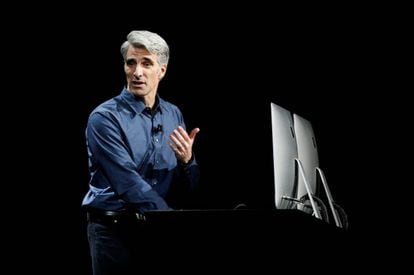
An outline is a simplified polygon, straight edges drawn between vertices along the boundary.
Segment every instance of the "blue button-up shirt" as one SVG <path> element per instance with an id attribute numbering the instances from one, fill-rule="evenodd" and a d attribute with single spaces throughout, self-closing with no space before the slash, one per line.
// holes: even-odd
<path id="1" fill-rule="evenodd" d="M 86 133 L 90 178 L 89 189 L 82 202 L 83 206 L 116 211 L 126 210 L 141 211 L 161 209 L 171 209 L 166 202 L 166 198 L 173 185 L 184 185 L 188 188 L 193 188 L 197 184 L 199 175 L 198 166 L 194 158 L 185 166 L 178 163 L 176 157 L 169 145 L 171 132 L 179 126 L 185 127 L 183 117 L 180 111 L 176 106 L 157 97 L 154 111 L 147 109 L 141 100 L 137 99 L 128 91 L 124 89 L 121 94 L 105 102 L 92 111 L 87 124 Z"/>

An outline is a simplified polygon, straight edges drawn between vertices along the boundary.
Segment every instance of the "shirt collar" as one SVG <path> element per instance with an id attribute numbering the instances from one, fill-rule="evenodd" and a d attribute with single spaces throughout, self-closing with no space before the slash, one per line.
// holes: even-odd
<path id="1" fill-rule="evenodd" d="M 143 101 L 138 98 L 137 98 L 125 88 L 122 90 L 121 94 L 121 98 L 126 101 L 131 108 L 138 114 L 141 113 L 145 111 L 146 107 Z M 154 107 L 159 111 L 162 113 L 162 109 L 164 104 L 164 100 L 162 100 L 157 94 Z"/>

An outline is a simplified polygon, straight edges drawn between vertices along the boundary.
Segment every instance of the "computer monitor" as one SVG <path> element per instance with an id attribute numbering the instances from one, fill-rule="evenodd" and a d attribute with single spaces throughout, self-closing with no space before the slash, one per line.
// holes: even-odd
<path id="1" fill-rule="evenodd" d="M 294 125 L 293 116 L 291 112 L 271 102 L 272 142 L 273 152 L 275 204 L 276 208 L 281 209 L 291 209 L 308 210 L 318 218 L 322 218 L 318 206 L 315 201 L 312 191 L 308 183 L 306 174 L 298 154 L 298 149 Z M 303 200 L 298 199 L 298 177 L 301 177 L 307 196 L 302 196 Z"/>
<path id="2" fill-rule="evenodd" d="M 314 134 L 313 128 L 309 120 L 307 120 L 297 114 L 293 114 L 293 120 L 296 139 L 298 151 L 298 157 L 301 162 L 312 194 L 317 194 L 317 178 L 316 169 L 319 165 L 318 151 Z M 306 195 L 307 191 L 302 177 L 299 177 L 297 197 L 299 199 Z"/>
<path id="3" fill-rule="evenodd" d="M 318 196 L 318 175 L 323 186 L 331 215 L 337 227 L 348 228 L 348 223 L 347 216 L 342 207 L 335 203 L 323 172 L 319 165 L 318 149 L 315 136 L 311 122 L 296 114 L 293 114 L 293 120 L 298 151 L 298 158 L 303 168 L 303 171 L 307 180 L 308 187 L 313 198 L 316 201 L 317 207 L 321 214 L 321 218 L 329 223 L 330 221 L 328 210 L 323 201 Z M 301 210 L 306 211 L 306 204 L 309 210 L 309 197 L 303 177 L 299 177 L 298 182 L 297 197 L 305 206 Z"/>
<path id="4" fill-rule="evenodd" d="M 283 209 L 289 208 L 289 201 L 282 199 L 285 197 L 296 198 L 296 183 L 295 160 L 298 156 L 296 140 L 294 130 L 293 118 L 291 112 L 271 102 L 272 143 L 273 147 L 274 181 L 274 189 L 275 193 L 274 195 L 276 208 Z"/>

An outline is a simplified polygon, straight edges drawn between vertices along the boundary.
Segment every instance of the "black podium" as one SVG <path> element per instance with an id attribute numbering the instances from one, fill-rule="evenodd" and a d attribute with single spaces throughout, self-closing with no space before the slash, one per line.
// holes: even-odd
<path id="1" fill-rule="evenodd" d="M 330 224 L 324 222 L 306 213 L 296 210 L 213 210 L 190 210 L 158 211 L 148 212 L 146 217 L 148 236 L 151 240 L 167 250 L 172 259 L 176 262 L 176 258 L 205 266 L 239 266 L 272 265 L 274 260 L 278 260 L 302 263 L 306 262 L 314 264 L 321 263 L 327 259 L 335 256 L 346 250 L 347 238 L 347 232 Z"/>
<path id="2" fill-rule="evenodd" d="M 155 211 L 147 212 L 144 224 L 137 233 L 142 241 L 138 244 L 142 250 L 142 257 L 136 260 L 143 265 L 143 270 L 158 271 L 174 274 L 210 274 L 225 272 L 231 274 L 240 272 L 244 274 L 266 274 L 271 271 L 287 272 L 292 275 L 302 271 L 308 274 L 320 270 L 331 270 L 326 266 L 338 264 L 338 268 L 344 264 L 344 254 L 353 249 L 348 242 L 348 232 L 326 223 L 298 210 L 232 210 L 214 209 L 202 210 L 193 210 Z M 85 262 L 87 269 L 89 264 Z"/>

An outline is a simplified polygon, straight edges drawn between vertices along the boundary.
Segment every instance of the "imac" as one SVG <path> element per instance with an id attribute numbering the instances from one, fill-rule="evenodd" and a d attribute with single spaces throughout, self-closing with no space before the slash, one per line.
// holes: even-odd
<path id="1" fill-rule="evenodd" d="M 321 219 L 321 215 L 316 204 L 307 180 L 306 174 L 298 157 L 298 150 L 294 125 L 293 117 L 291 112 L 271 102 L 271 109 L 272 143 L 273 151 L 275 206 L 278 209 L 298 209 L 303 210 L 300 205 L 304 203 L 297 199 L 298 185 L 298 172 L 307 191 L 312 213 L 318 218 Z"/>
<path id="2" fill-rule="evenodd" d="M 329 222 L 329 217 L 327 208 L 321 199 L 316 195 L 319 194 L 318 185 L 318 175 L 323 187 L 331 214 L 337 227 L 346 228 L 348 227 L 347 217 L 345 211 L 337 204 L 334 201 L 324 174 L 319 165 L 318 150 L 313 129 L 311 122 L 296 114 L 293 114 L 294 126 L 296 137 L 298 152 L 298 156 L 299 164 L 303 166 L 303 170 L 305 174 L 313 199 L 317 201 L 317 205 L 320 211 L 323 220 Z M 300 210 L 307 211 L 306 208 L 310 209 L 309 202 L 310 197 L 306 189 L 305 178 L 300 177 L 298 180 L 298 186 L 297 199 L 303 203 L 298 206 L 303 208 Z"/>
<path id="3" fill-rule="evenodd" d="M 321 215 L 321 219 L 329 223 L 329 217 L 327 209 L 323 201 L 318 197 L 317 172 L 316 168 L 319 167 L 319 162 L 317 146 L 313 128 L 310 122 L 297 114 L 293 114 L 294 126 L 296 136 L 298 152 L 298 165 L 300 165 L 305 176 L 298 178 L 298 187 L 297 198 L 300 202 L 297 207 L 303 211 L 308 212 L 313 211 L 313 207 L 310 203 L 312 198 L 315 202 L 316 201 L 314 206 L 318 209 Z M 305 180 L 307 180 L 307 184 L 305 184 Z"/>
<path id="4" fill-rule="evenodd" d="M 277 209 L 298 209 L 305 212 L 309 212 L 317 218 L 327 220 L 328 216 L 323 203 L 320 199 L 315 196 L 316 184 L 316 173 L 315 169 L 318 165 L 316 143 L 312 143 L 312 139 L 309 140 L 308 135 L 312 129 L 309 123 L 305 120 L 299 120 L 300 127 L 295 130 L 295 123 L 293 114 L 289 111 L 271 102 L 271 117 L 274 177 L 274 187 L 275 205 Z M 297 138 L 297 130 L 300 136 L 299 145 Z M 302 162 L 304 157 L 304 165 Z M 315 146 L 308 146 L 311 144 Z"/>
<path id="5" fill-rule="evenodd" d="M 298 152 L 298 157 L 301 162 L 309 184 L 310 190 L 312 194 L 317 194 L 317 184 L 316 186 L 317 179 L 316 170 L 315 168 L 319 166 L 319 161 L 317 147 L 312 126 L 310 122 L 297 114 L 293 114 L 294 126 L 296 136 Z M 308 193 L 303 182 L 303 178 L 299 178 L 298 187 L 297 198 L 299 199 Z"/>
<path id="6" fill-rule="evenodd" d="M 271 116 L 272 134 L 273 156 L 275 203 L 276 208 L 281 209 L 290 208 L 291 202 L 283 198 L 295 198 L 297 190 L 295 164 L 295 160 L 298 156 L 296 141 L 294 130 L 293 120 L 291 112 L 271 102 Z"/>

